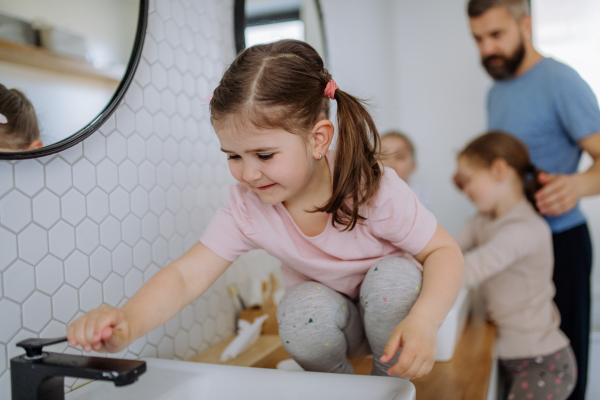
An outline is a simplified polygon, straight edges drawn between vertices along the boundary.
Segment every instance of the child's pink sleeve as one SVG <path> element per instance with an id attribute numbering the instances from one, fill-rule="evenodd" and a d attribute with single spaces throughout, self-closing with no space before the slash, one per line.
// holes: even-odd
<path id="1" fill-rule="evenodd" d="M 227 205 L 218 209 L 205 231 L 200 241 L 207 247 L 225 260 L 233 262 L 242 255 L 249 251 L 258 248 L 247 236 L 244 232 L 253 231 L 252 216 L 245 198 L 245 189 L 236 184 L 230 187 L 228 203 Z"/>
<path id="2" fill-rule="evenodd" d="M 437 228 L 437 221 L 434 215 L 422 205 L 407 184 L 391 169 L 386 168 L 379 191 L 373 200 L 369 217 L 374 234 L 381 238 L 389 241 L 395 246 L 412 255 L 417 254 L 422 251 L 432 238 Z"/>

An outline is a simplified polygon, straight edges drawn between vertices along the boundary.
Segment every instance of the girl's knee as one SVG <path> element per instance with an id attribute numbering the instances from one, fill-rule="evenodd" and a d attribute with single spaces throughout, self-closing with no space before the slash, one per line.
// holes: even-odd
<path id="1" fill-rule="evenodd" d="M 324 285 L 317 282 L 307 281 L 295 285 L 287 289 L 278 307 L 277 316 L 280 328 L 281 329 L 289 325 L 293 329 L 297 329 L 301 326 L 312 324 L 321 326 L 325 325 L 337 328 L 342 329 L 347 320 L 347 315 L 348 309 L 345 298 L 339 293 Z"/>
<path id="2" fill-rule="evenodd" d="M 360 292 L 362 305 L 366 310 L 371 303 L 394 304 L 401 303 L 404 305 L 407 303 L 413 304 L 420 294 L 422 283 L 422 271 L 412 261 L 402 258 L 394 257 L 381 260 L 370 268 L 365 277 L 361 286 Z"/>

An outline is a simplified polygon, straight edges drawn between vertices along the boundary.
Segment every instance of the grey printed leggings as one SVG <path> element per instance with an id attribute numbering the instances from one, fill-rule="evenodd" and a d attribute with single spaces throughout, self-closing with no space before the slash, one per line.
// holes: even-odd
<path id="1" fill-rule="evenodd" d="M 570 345 L 553 354 L 533 358 L 506 360 L 499 360 L 500 381 L 498 399 L 503 400 L 566 400 L 572 392 L 577 379 L 577 368 L 574 355 Z"/>
<path id="2" fill-rule="evenodd" d="M 312 281 L 303 282 L 288 288 L 278 307 L 277 315 L 279 326 L 279 334 L 285 349 L 304 369 L 310 371 L 343 373 L 352 374 L 354 369 L 348 361 L 348 357 L 352 358 L 367 355 L 372 350 L 374 361 L 372 375 L 385 375 L 389 367 L 396 363 L 401 349 L 389 363 L 383 363 L 379 360 L 393 330 L 408 314 L 420 294 L 422 282 L 422 271 L 413 263 L 405 259 L 395 257 L 381 260 L 370 268 L 361 284 L 359 300 L 354 301 L 322 284 Z"/>

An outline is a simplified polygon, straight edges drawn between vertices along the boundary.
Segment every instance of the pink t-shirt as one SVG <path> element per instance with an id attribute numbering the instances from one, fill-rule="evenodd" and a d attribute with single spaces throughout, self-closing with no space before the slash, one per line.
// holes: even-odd
<path id="1" fill-rule="evenodd" d="M 437 227 L 437 222 L 433 214 L 422 205 L 406 183 L 391 169 L 385 168 L 379 191 L 359 213 L 367 219 L 351 230 L 343 232 L 332 226 L 331 219 L 322 233 L 313 237 L 305 236 L 293 220 L 282 203 L 271 205 L 262 202 L 258 196 L 249 189 L 239 184 L 231 185 L 228 204 L 218 210 L 201 238 L 201 242 L 222 258 L 233 262 L 241 255 L 253 249 L 263 249 L 281 261 L 286 287 L 308 280 L 317 281 L 354 299 L 358 296 L 360 285 L 370 267 L 385 257 L 398 256 L 410 259 L 420 266 L 411 256 L 420 252 L 432 238 Z M 328 161 L 333 158 L 328 154 Z"/>

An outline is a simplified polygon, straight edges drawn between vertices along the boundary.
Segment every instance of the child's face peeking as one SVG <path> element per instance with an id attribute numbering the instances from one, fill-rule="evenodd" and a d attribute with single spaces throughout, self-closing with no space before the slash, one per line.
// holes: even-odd
<path id="1" fill-rule="evenodd" d="M 227 154 L 230 171 L 235 179 L 258 195 L 262 201 L 268 204 L 277 204 L 291 199 L 302 192 L 311 180 L 315 170 L 314 146 L 299 135 L 290 133 L 282 129 L 256 130 L 249 132 L 239 132 L 233 129 L 222 128 L 217 133 L 221 146 L 221 150 Z"/>
<path id="2" fill-rule="evenodd" d="M 481 213 L 491 213 L 495 211 L 501 191 L 500 183 L 495 176 L 492 168 L 486 168 L 474 162 L 463 156 L 458 158 L 457 162 L 458 166 L 457 172 L 453 178 L 457 186 L 471 201 Z"/>
<path id="3" fill-rule="evenodd" d="M 404 139 L 396 137 L 384 137 L 382 140 L 382 154 L 381 161 L 384 166 L 394 169 L 400 178 L 407 182 L 410 176 L 414 171 L 416 167 L 413 155 L 410 151 L 409 147 Z"/>

